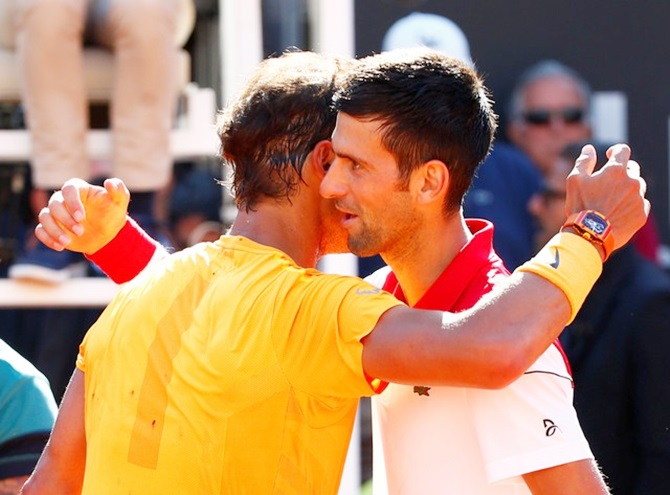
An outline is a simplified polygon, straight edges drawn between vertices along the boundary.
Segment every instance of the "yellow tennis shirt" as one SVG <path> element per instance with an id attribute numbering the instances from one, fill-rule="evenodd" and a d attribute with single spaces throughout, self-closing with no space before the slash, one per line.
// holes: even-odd
<path id="1" fill-rule="evenodd" d="M 356 278 L 324 274 L 297 266 L 284 252 L 233 236 L 176 253 L 126 285 L 89 331 L 81 345 L 77 365 L 85 374 L 87 459 L 83 493 L 88 494 L 329 494 L 337 492 L 359 398 L 375 393 L 362 371 L 360 339 L 369 333 L 383 313 L 400 302 Z"/>

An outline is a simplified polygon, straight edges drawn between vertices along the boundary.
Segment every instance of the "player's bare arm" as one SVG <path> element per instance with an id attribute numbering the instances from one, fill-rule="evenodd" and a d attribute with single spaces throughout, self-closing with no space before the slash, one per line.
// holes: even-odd
<path id="1" fill-rule="evenodd" d="M 33 473 L 21 492 L 22 495 L 69 495 L 80 494 L 82 489 L 86 455 L 86 445 L 84 419 L 84 404 L 85 398 L 84 375 L 80 370 L 75 370 L 61 403 L 57 419 L 48 442 Z"/>
<path id="2" fill-rule="evenodd" d="M 583 495 L 608 495 L 610 492 L 596 463 L 590 458 L 537 471 L 523 475 L 524 480 L 534 495 L 572 495 L 576 493 Z"/>

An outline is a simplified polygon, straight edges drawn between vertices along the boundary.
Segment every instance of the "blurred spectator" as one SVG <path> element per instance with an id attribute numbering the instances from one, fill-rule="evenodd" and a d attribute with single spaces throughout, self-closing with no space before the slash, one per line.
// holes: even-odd
<path id="1" fill-rule="evenodd" d="M 31 228 L 32 218 L 28 204 L 28 198 L 29 168 L 24 164 L 3 164 L 0 168 L 0 277 L 6 277 L 8 268 L 17 253 L 21 250 L 25 237 Z"/>
<path id="2" fill-rule="evenodd" d="M 546 60 L 532 66 L 522 73 L 511 94 L 507 127 L 507 135 L 510 141 L 526 154 L 538 168 L 541 173 L 546 176 L 566 146 L 578 142 L 585 141 L 591 137 L 590 114 L 591 89 L 588 83 L 574 70 L 555 60 Z"/>
<path id="3" fill-rule="evenodd" d="M 15 4 L 16 43 L 22 81 L 22 97 L 32 141 L 31 163 L 34 189 L 31 199 L 33 210 L 37 212 L 44 206 L 51 192 L 71 177 L 91 178 L 99 174 L 87 157 L 88 104 L 83 69 L 83 44 L 92 43 L 112 50 L 115 58 L 114 84 L 110 113 L 113 136 L 112 174 L 122 178 L 134 193 L 130 213 L 148 228 L 154 227 L 154 194 L 168 183 L 172 169 L 169 141 L 176 101 L 177 19 L 181 5 L 179 0 L 12 0 Z M 82 257 L 66 251 L 57 253 L 35 242 L 10 268 L 9 277 L 28 278 L 57 283 L 74 274 L 82 275 L 87 269 Z"/>
<path id="4" fill-rule="evenodd" d="M 170 198 L 170 222 L 174 247 L 179 250 L 202 241 L 212 241 L 218 239 L 223 233 L 224 227 L 220 220 L 223 197 L 223 185 L 219 182 L 220 178 L 209 171 L 193 167 L 177 168 L 175 175 L 175 181 Z"/>
<path id="5" fill-rule="evenodd" d="M 603 272 L 572 324 L 567 327 L 560 338 L 571 365 L 575 384 L 575 406 L 584 432 L 614 494 L 621 495 L 658 495 L 667 493 L 670 485 L 670 389 L 670 361 L 667 356 L 670 351 L 670 280 L 660 268 L 642 257 L 630 244 L 613 254 L 604 265 Z M 559 158 L 546 179 L 543 191 L 535 196 L 529 205 L 540 226 L 537 242 L 542 245 L 565 221 L 565 181 L 580 147 L 571 147 Z M 598 146 L 599 163 L 604 163 L 607 146 Z"/>
<path id="6" fill-rule="evenodd" d="M 488 159 L 482 164 L 464 202 L 465 216 L 484 218 L 493 222 L 495 226 L 494 247 L 509 269 L 515 269 L 535 252 L 534 239 L 536 227 L 527 207 L 529 201 L 540 188 L 542 174 L 547 173 L 560 152 L 566 145 L 590 136 L 590 127 L 588 123 L 588 111 L 591 91 L 587 84 L 571 69 L 556 61 L 547 60 L 532 67 L 522 74 L 511 96 L 507 133 L 514 147 L 497 140 Z"/>
<path id="7" fill-rule="evenodd" d="M 591 102 L 591 87 L 584 78 L 573 69 L 555 60 L 544 60 L 530 67 L 522 73 L 514 88 L 510 99 L 507 132 L 510 141 L 527 155 L 545 178 L 552 173 L 551 169 L 567 146 L 585 142 L 592 138 L 592 130 L 590 122 Z M 632 243 L 643 256 L 656 263 L 658 259 L 660 240 L 653 213 L 647 223 L 633 238 Z M 509 182 L 498 182 L 507 188 Z M 491 216 L 498 214 L 492 209 Z M 497 225 L 495 217 L 490 219 Z"/>
<path id="8" fill-rule="evenodd" d="M 0 494 L 16 494 L 34 468 L 48 438 L 55 419 L 57 407 L 46 378 L 34 366 L 8 345 L 0 339 Z"/>
<path id="9" fill-rule="evenodd" d="M 494 224 L 495 232 L 493 242 L 495 250 L 505 263 L 506 267 L 512 271 L 535 253 L 534 245 L 535 225 L 527 207 L 528 201 L 540 188 L 541 176 L 526 156 L 515 147 L 497 140 L 489 156 L 479 168 L 471 186 L 464 199 L 464 213 L 466 217 L 487 219 Z"/>

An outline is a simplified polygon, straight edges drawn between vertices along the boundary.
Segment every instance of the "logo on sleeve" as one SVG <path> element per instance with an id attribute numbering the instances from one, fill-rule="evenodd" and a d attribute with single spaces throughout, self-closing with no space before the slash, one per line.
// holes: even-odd
<path id="1" fill-rule="evenodd" d="M 425 386 L 414 386 L 413 388 L 413 392 L 420 396 L 430 396 L 429 391 L 431 387 Z"/>
<path id="2" fill-rule="evenodd" d="M 362 295 L 377 294 L 381 292 L 381 288 L 359 289 L 361 288 L 355 290 L 357 295 Z"/>
<path id="3" fill-rule="evenodd" d="M 559 252 L 558 249 L 554 248 L 555 250 L 555 257 L 553 262 L 551 263 L 550 264 L 551 267 L 555 269 L 558 269 L 560 262 Z"/>
<path id="4" fill-rule="evenodd" d="M 548 437 L 553 436 L 556 432 L 557 431 L 561 432 L 560 428 L 551 420 L 549 419 L 545 419 L 544 418 L 543 423 L 545 430 L 545 435 Z"/>

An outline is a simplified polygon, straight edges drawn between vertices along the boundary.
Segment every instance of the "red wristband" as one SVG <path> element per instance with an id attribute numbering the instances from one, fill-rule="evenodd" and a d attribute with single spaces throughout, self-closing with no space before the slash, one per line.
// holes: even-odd
<path id="1" fill-rule="evenodd" d="M 95 264 L 116 283 L 123 283 L 132 279 L 148 265 L 154 254 L 159 244 L 144 231 L 131 217 L 127 217 L 126 223 L 113 239 L 96 252 L 85 257 Z"/>

